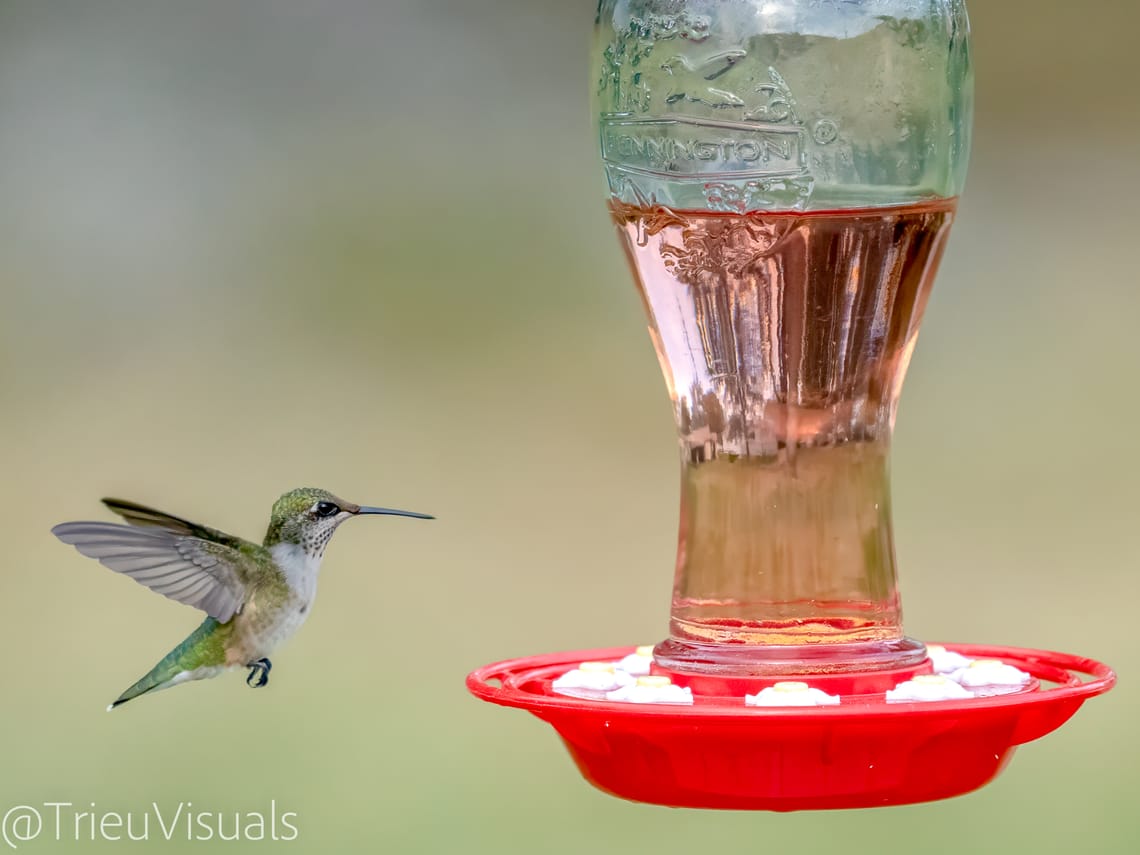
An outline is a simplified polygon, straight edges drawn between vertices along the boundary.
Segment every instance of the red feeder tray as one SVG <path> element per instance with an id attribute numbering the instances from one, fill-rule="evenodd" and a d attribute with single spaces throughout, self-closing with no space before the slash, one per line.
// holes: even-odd
<path id="1" fill-rule="evenodd" d="M 1008 694 L 951 701 L 887 703 L 881 687 L 868 694 L 843 694 L 840 705 L 815 707 L 752 707 L 710 684 L 708 676 L 693 684 L 694 705 L 639 704 L 575 698 L 554 693 L 551 680 L 585 661 L 618 660 L 633 651 L 632 647 L 565 652 L 494 663 L 467 676 L 467 688 L 477 697 L 496 704 L 527 709 L 556 728 L 585 778 L 599 789 L 630 800 L 677 807 L 764 810 L 837 809 L 897 805 L 941 799 L 971 792 L 992 780 L 1010 760 L 1016 747 L 1048 734 L 1066 722 L 1087 698 L 1107 691 L 1116 682 L 1114 672 L 1104 664 L 1068 654 L 1027 649 L 970 645 L 947 645 L 970 658 L 1000 659 L 1034 676 L 1028 689 Z M 824 685 L 809 675 L 804 681 Z"/>

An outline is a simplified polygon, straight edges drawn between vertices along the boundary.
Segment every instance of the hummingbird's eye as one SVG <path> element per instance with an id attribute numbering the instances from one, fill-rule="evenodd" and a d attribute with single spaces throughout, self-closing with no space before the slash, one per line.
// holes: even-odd
<path id="1" fill-rule="evenodd" d="M 322 501 L 315 504 L 314 511 L 317 516 L 327 518 L 335 515 L 341 510 L 338 506 L 332 502 Z"/>

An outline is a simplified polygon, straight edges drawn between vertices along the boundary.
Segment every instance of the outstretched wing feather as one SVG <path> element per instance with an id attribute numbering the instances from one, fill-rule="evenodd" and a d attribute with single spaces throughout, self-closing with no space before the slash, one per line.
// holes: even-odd
<path id="1" fill-rule="evenodd" d="M 246 600 L 246 577 L 239 570 L 251 559 L 230 546 L 179 533 L 169 528 L 143 527 L 97 522 L 70 522 L 56 526 L 52 531 L 60 540 L 73 546 L 81 553 L 171 599 L 200 609 L 221 623 L 229 621 Z"/>
<path id="2" fill-rule="evenodd" d="M 105 497 L 102 502 L 111 510 L 120 516 L 131 525 L 142 528 L 157 528 L 238 548 L 244 543 L 242 539 L 226 533 L 156 509 L 126 500 Z"/>

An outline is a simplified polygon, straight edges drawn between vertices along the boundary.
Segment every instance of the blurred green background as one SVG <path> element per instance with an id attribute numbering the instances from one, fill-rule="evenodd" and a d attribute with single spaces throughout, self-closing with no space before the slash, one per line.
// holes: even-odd
<path id="1" fill-rule="evenodd" d="M 301 835 L 293 851 L 510 852 L 1134 852 L 1140 850 L 1137 640 L 1138 555 L 1136 284 L 1138 201 L 1136 7 L 1124 3 L 974 2 L 978 105 L 973 170 L 900 410 L 894 458 L 896 521 L 908 631 L 916 637 L 1067 649 L 1114 663 L 1123 683 L 1047 740 L 1024 747 L 1001 778 L 983 791 L 945 803 L 875 811 L 785 815 L 686 812 L 622 803 L 586 786 L 545 724 L 468 698 L 463 675 L 489 660 L 569 648 L 654 642 L 665 634 L 676 524 L 676 455 L 669 407 L 638 303 L 608 222 L 586 99 L 591 0 L 327 0 L 55 0 L 3 0 L 0 5 L 0 526 L 6 553 L 0 578 L 0 664 L 4 678 L 1 805 L 65 800 L 126 812 L 186 800 L 207 811 L 293 809 Z M 279 656 L 269 689 L 251 693 L 237 674 L 155 695 L 107 716 L 102 707 L 194 627 L 198 616 L 80 557 L 47 534 L 62 519 L 107 518 L 97 498 L 117 494 L 259 538 L 273 498 L 303 483 L 328 487 L 353 500 L 435 512 L 437 523 L 378 520 L 347 525 L 329 551 L 312 620 Z M 99 844 L 39 840 L 28 851 L 99 849 Z M 153 848 L 186 852 L 202 844 L 158 843 Z"/>

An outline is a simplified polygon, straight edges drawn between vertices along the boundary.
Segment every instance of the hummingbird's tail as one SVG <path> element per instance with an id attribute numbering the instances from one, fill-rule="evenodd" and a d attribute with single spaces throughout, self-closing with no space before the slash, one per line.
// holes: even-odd
<path id="1" fill-rule="evenodd" d="M 109 711 L 143 694 L 177 685 L 181 683 L 215 676 L 224 669 L 226 660 L 225 647 L 232 630 L 232 623 L 220 624 L 209 616 L 194 632 L 168 654 L 149 672 L 126 690 L 108 707 Z"/>

